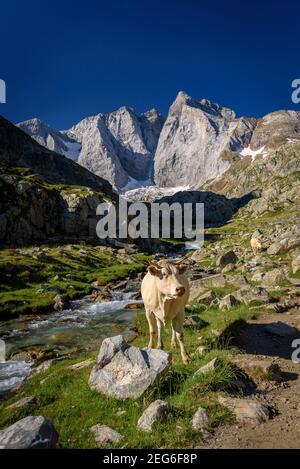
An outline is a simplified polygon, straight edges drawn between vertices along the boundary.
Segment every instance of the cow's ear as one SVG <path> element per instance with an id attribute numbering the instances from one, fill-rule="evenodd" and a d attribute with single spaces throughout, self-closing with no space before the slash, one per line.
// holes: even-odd
<path id="1" fill-rule="evenodd" d="M 155 266 L 154 265 L 150 265 L 148 268 L 148 271 L 151 275 L 161 277 L 161 273 L 160 269 L 159 269 Z"/>
<path id="2" fill-rule="evenodd" d="M 178 267 L 178 271 L 180 275 L 183 275 L 185 273 L 189 266 L 187 265 L 179 265 Z"/>

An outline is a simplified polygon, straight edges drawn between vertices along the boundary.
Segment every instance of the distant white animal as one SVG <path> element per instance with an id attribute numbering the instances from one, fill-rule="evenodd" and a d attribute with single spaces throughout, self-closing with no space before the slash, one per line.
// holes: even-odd
<path id="1" fill-rule="evenodd" d="M 182 360 L 186 364 L 190 361 L 183 340 L 184 309 L 189 297 L 189 282 L 185 275 L 188 266 L 176 262 L 172 262 L 165 260 L 161 260 L 158 262 L 152 261 L 144 278 L 141 285 L 141 292 L 145 307 L 145 311 L 149 326 L 150 339 L 148 347 L 153 348 L 153 338 L 157 329 L 158 337 L 157 344 L 157 348 L 163 348 L 162 331 L 167 322 L 171 322 L 172 328 L 171 348 L 175 348 L 177 341 L 180 347 Z"/>
<path id="2" fill-rule="evenodd" d="M 250 242 L 252 250 L 254 254 L 258 254 L 262 249 L 262 243 L 260 239 L 256 238 L 251 238 Z"/>

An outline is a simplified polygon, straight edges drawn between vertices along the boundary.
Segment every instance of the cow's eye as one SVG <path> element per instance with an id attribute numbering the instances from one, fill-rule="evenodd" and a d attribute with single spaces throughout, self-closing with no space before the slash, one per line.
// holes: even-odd
<path id="1" fill-rule="evenodd" d="M 165 278 L 167 275 L 167 274 L 164 270 L 163 275 Z"/>

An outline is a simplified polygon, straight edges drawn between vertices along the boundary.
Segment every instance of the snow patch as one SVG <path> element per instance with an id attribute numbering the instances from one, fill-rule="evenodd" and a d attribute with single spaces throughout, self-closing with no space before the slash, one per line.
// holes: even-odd
<path id="1" fill-rule="evenodd" d="M 62 150 L 61 153 L 65 156 L 74 161 L 76 161 L 78 160 L 81 149 L 81 144 L 77 142 L 73 141 L 71 141 L 63 140 L 63 144 L 67 147 L 67 150 Z"/>
<path id="2" fill-rule="evenodd" d="M 152 202 L 165 196 L 171 196 L 178 192 L 186 191 L 190 190 L 190 186 L 185 186 L 169 187 L 165 188 L 152 185 L 138 188 L 137 189 L 131 190 L 124 192 L 123 196 L 127 199 L 131 201 L 143 201 Z"/>
<path id="3" fill-rule="evenodd" d="M 261 154 L 264 158 L 267 154 L 267 151 L 265 150 L 265 146 L 260 147 L 258 150 L 252 150 L 249 145 L 248 147 L 244 148 L 240 153 L 241 156 L 251 156 L 253 161 L 256 157 L 256 156 Z"/>

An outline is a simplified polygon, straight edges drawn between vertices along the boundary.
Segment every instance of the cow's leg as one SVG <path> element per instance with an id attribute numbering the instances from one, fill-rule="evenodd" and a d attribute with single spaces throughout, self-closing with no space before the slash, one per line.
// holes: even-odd
<path id="1" fill-rule="evenodd" d="M 171 347 L 172 349 L 176 348 L 177 343 L 176 338 L 176 333 L 173 327 L 173 325 L 171 322 L 172 334 L 171 343 Z"/>
<path id="2" fill-rule="evenodd" d="M 184 364 L 188 364 L 190 361 L 190 359 L 186 350 L 183 340 L 183 329 L 184 313 L 182 312 L 172 320 L 172 325 L 175 332 L 176 338 L 179 344 L 181 353 L 182 360 Z"/>
<path id="3" fill-rule="evenodd" d="M 149 341 L 148 348 L 153 348 L 153 338 L 155 334 L 156 325 L 155 320 L 154 314 L 151 311 L 147 310 L 146 311 L 146 315 L 149 327 Z"/>
<path id="4" fill-rule="evenodd" d="M 162 321 L 158 318 L 156 318 L 157 327 L 158 335 L 157 345 L 157 349 L 163 349 L 162 333 L 163 329 L 163 325 Z"/>

